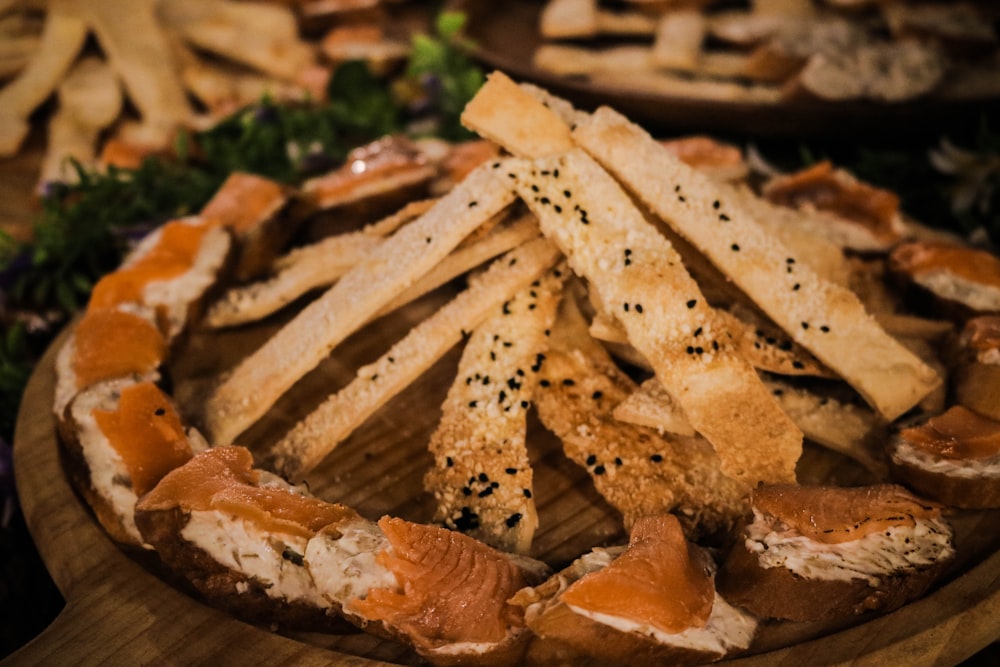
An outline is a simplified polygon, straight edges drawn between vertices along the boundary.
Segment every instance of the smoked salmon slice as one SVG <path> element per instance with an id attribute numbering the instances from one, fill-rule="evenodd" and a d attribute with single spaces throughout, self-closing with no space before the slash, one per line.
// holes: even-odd
<path id="1" fill-rule="evenodd" d="M 198 454 L 184 465 L 168 473 L 159 484 L 141 499 L 136 509 L 145 511 L 166 510 L 178 507 L 186 511 L 213 510 L 225 511 L 250 521 L 263 530 L 311 537 L 326 526 L 357 517 L 356 512 L 344 505 L 329 503 L 314 497 L 303 495 L 286 488 L 260 485 L 260 472 L 253 468 L 252 454 L 243 447 L 227 446 L 209 449 Z"/>
<path id="2" fill-rule="evenodd" d="M 690 627 L 703 627 L 710 616 L 715 596 L 711 565 L 705 552 L 687 542 L 678 520 L 671 514 L 640 518 L 634 524 L 626 551 L 605 568 L 587 575 L 571 585 L 560 598 L 567 605 L 594 613 L 626 618 L 671 634 L 680 632 Z"/>
<path id="3" fill-rule="evenodd" d="M 775 517 L 804 535 L 820 542 L 835 544 L 859 539 L 871 533 L 876 533 L 895 526 L 913 527 L 918 519 L 935 519 L 941 517 L 941 509 L 939 505 L 918 498 L 898 485 L 884 484 L 862 487 L 815 487 L 792 485 L 774 485 L 760 487 L 751 492 L 751 503 L 757 510 Z"/>
<path id="4" fill-rule="evenodd" d="M 117 410 L 94 410 L 94 418 L 111 445 L 121 456 L 131 479 L 133 489 L 138 497 L 152 489 L 160 479 L 172 470 L 186 463 L 193 454 L 179 416 L 167 397 L 156 385 L 150 382 L 144 382 L 124 388 L 121 393 Z"/>
<path id="5" fill-rule="evenodd" d="M 374 589 L 363 599 L 355 599 L 345 608 L 371 621 L 378 621 L 405 634 L 417 647 L 432 648 L 454 643 L 499 643 L 523 626 L 523 611 L 507 602 L 512 595 L 527 584 L 525 576 L 519 567 L 506 555 L 466 535 L 440 527 L 414 523 L 399 518 L 383 517 L 378 523 L 392 548 L 379 554 L 379 562 L 394 573 L 399 585 L 398 589 Z"/>
<path id="6" fill-rule="evenodd" d="M 88 310 L 74 332 L 74 349 L 72 365 L 76 388 L 81 389 L 101 381 L 133 374 L 146 375 L 155 371 L 166 356 L 167 345 L 163 335 L 157 327 L 146 319 L 126 312 L 113 309 Z"/>

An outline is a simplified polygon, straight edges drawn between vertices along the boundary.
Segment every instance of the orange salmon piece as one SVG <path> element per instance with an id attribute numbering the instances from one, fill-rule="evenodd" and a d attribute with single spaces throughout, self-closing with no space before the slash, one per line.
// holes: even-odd
<path id="1" fill-rule="evenodd" d="M 898 246 L 890 253 L 889 266 L 892 270 L 913 276 L 938 270 L 945 270 L 974 283 L 991 285 L 1000 287 L 1000 258 L 990 252 L 944 242 L 926 241 L 911 241 Z"/>
<path id="2" fill-rule="evenodd" d="M 861 487 L 776 485 L 760 487 L 751 492 L 751 504 L 756 509 L 776 517 L 805 536 L 824 543 L 834 544 L 859 539 L 871 533 L 882 531 L 895 526 L 914 526 L 917 519 L 932 519 L 940 516 L 940 506 L 915 497 L 902 487 L 893 483 Z"/>
<path id="3" fill-rule="evenodd" d="M 506 555 L 466 535 L 440 527 L 409 522 L 398 518 L 384 517 L 377 523 L 390 542 L 391 550 L 379 553 L 379 561 L 395 574 L 401 590 L 372 589 L 365 598 L 351 601 L 351 610 L 370 620 L 379 620 L 405 633 L 419 646 L 430 648 L 456 642 L 500 643 L 507 635 L 509 628 L 523 626 L 523 609 L 508 604 L 507 600 L 526 583 L 522 572 Z"/>
<path id="4" fill-rule="evenodd" d="M 200 213 L 201 217 L 209 224 L 225 226 L 238 233 L 250 230 L 269 217 L 287 201 L 283 187 L 277 182 L 251 174 L 234 172 L 226 180 Z"/>
<path id="5" fill-rule="evenodd" d="M 203 237 L 209 226 L 191 224 L 175 220 L 163 226 L 160 237 L 154 247 L 136 262 L 107 275 L 98 282 L 93 289 L 88 309 L 112 308 L 123 303 L 134 302 L 141 303 L 143 290 L 150 282 L 174 278 L 191 268 L 200 249 Z"/>
<path id="6" fill-rule="evenodd" d="M 169 472 L 137 505 L 138 510 L 163 510 L 178 507 L 188 511 L 216 510 L 226 512 L 250 521 L 265 530 L 298 535 L 309 539 L 325 527 L 357 516 L 355 511 L 344 505 L 330 503 L 281 487 L 259 487 L 259 472 L 253 468 L 253 457 L 246 448 L 234 446 L 213 448 L 199 453 L 184 465 Z"/>
<path id="7" fill-rule="evenodd" d="M 186 463 L 193 456 L 179 416 L 164 393 L 150 381 L 130 386 L 122 390 L 117 410 L 112 411 L 96 410 L 93 417 L 111 445 L 121 456 L 129 473 L 135 493 L 140 496 L 153 488 L 168 472 Z"/>
<path id="8" fill-rule="evenodd" d="M 829 161 L 823 161 L 798 172 L 773 179 L 764 188 L 765 197 L 775 203 L 795 208 L 807 203 L 813 205 L 816 209 L 828 211 L 864 225 L 880 238 L 891 240 L 899 236 L 894 227 L 894 221 L 899 211 L 899 197 L 893 192 L 879 188 L 839 175 Z"/>
<path id="9" fill-rule="evenodd" d="M 967 320 L 963 328 L 962 336 L 973 350 L 984 351 L 994 349 L 1000 349 L 1000 316 L 994 315 L 986 315 Z"/>
<path id="10" fill-rule="evenodd" d="M 560 598 L 564 604 L 590 612 L 601 613 L 650 625 L 666 633 L 675 634 L 692 627 L 703 627 L 708 621 L 714 602 L 715 590 L 707 555 L 686 540 L 677 517 L 669 514 L 642 517 L 634 523 L 627 549 L 606 567 L 586 575 L 569 586 Z"/>
<path id="11" fill-rule="evenodd" d="M 960 460 L 967 459 L 985 459 L 1000 453 L 1000 422 L 982 416 L 960 405 L 955 405 L 942 414 L 931 418 L 919 426 L 905 429 L 900 432 L 900 437 L 915 446 L 941 458 Z"/>
<path id="12" fill-rule="evenodd" d="M 167 344 L 160 330 L 153 324 L 141 317 L 117 310 L 106 309 L 87 312 L 76 327 L 72 365 L 77 388 L 83 388 L 103 380 L 134 374 L 142 375 L 154 371 L 161 363 L 167 353 Z"/>

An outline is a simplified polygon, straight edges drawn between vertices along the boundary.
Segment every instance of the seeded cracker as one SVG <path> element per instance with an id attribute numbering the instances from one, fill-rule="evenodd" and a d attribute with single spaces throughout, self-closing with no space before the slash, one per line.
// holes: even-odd
<path id="1" fill-rule="evenodd" d="M 483 274 L 470 278 L 469 287 L 431 316 L 413 328 L 385 354 L 373 363 L 359 369 L 357 377 L 348 385 L 330 397 L 298 424 L 273 447 L 270 457 L 273 468 L 289 479 L 301 479 L 368 417 L 406 387 L 462 339 L 463 332 L 472 330 L 520 289 L 526 287 L 557 261 L 559 254 L 555 247 L 545 239 L 540 238 L 526 244 L 495 261 Z"/>
<path id="2" fill-rule="evenodd" d="M 483 165 L 472 173 L 421 217 L 401 229 L 358 265 L 346 274 L 320 298 L 310 304 L 255 352 L 243 360 L 206 402 L 203 420 L 206 432 L 213 444 L 227 444 L 261 417 L 286 390 L 327 356 L 342 340 L 365 324 L 399 293 L 431 269 L 475 229 L 512 202 L 514 196 L 489 165 Z"/>
<path id="3" fill-rule="evenodd" d="M 547 335 L 553 325 L 561 285 L 566 269 L 552 271 L 499 306 L 487 320 L 474 330 L 463 351 L 456 378 L 442 407 L 442 418 L 428 445 L 436 463 L 425 477 L 425 486 L 438 502 L 434 520 L 461 531 L 502 550 L 524 554 L 529 551 L 538 520 L 532 495 L 533 475 L 526 448 L 526 418 L 547 348 Z"/>
<path id="4" fill-rule="evenodd" d="M 851 385 L 888 421 L 908 411 L 942 382 L 938 374 L 880 328 L 851 291 L 821 278 L 757 223 L 749 213 L 721 196 L 717 187 L 703 175 L 680 162 L 641 129 L 610 108 L 601 108 L 588 118 L 580 120 L 573 134 L 575 140 L 620 179 L 624 185 L 654 212 L 701 251 L 763 309 L 771 319 Z"/>
<path id="5" fill-rule="evenodd" d="M 588 336 L 585 323 L 569 299 L 564 299 L 542 371 L 542 376 L 535 400 L 541 422 L 560 439 L 567 457 L 586 469 L 599 493 L 622 514 L 627 529 L 639 517 L 666 512 L 676 513 L 689 539 L 724 535 L 744 511 L 744 485 L 721 473 L 719 458 L 704 438 L 658 434 L 656 430 L 618 421 L 612 417 L 611 409 L 637 390 L 633 381 L 618 368 L 601 345 Z"/>
<path id="6" fill-rule="evenodd" d="M 801 433 L 780 409 L 748 363 L 737 353 L 732 337 L 722 325 L 670 243 L 650 225 L 614 179 L 580 149 L 533 161 L 513 159 L 502 167 L 512 178 L 518 193 L 537 216 L 543 233 L 562 249 L 575 273 L 586 278 L 606 306 L 616 308 L 617 318 L 624 325 L 631 343 L 649 362 L 664 386 L 668 387 L 698 433 L 712 443 L 721 458 L 723 471 L 750 486 L 766 481 L 794 480 L 795 464 L 801 452 Z"/>

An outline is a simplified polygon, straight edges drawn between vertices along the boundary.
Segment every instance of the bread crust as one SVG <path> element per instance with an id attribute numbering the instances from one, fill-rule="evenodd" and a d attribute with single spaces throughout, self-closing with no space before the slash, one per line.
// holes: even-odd
<path id="1" fill-rule="evenodd" d="M 624 656 L 628 656 L 628 664 L 638 667 L 660 665 L 696 665 L 721 659 L 722 655 L 714 652 L 696 650 L 663 644 L 638 633 L 618 631 L 608 625 L 594 621 L 577 613 L 562 601 L 557 601 L 536 618 L 529 620 L 529 626 L 537 636 L 532 642 L 532 651 L 557 652 L 571 652 L 572 665 L 588 657 L 598 664 L 618 664 Z"/>
<path id="2" fill-rule="evenodd" d="M 261 625 L 278 625 L 286 628 L 307 631 L 342 631 L 347 625 L 335 614 L 340 610 L 335 607 L 321 608 L 300 602 L 275 598 L 268 595 L 266 586 L 257 580 L 234 571 L 217 561 L 209 554 L 180 535 L 190 518 L 190 513 L 178 507 L 153 510 L 137 509 L 135 519 L 143 538 L 152 545 L 164 563 L 174 571 L 180 573 L 190 582 L 206 602 L 250 623 Z"/>
<path id="3" fill-rule="evenodd" d="M 867 612 L 888 612 L 922 595 L 942 572 L 946 564 L 940 563 L 933 566 L 880 577 L 877 586 L 872 586 L 865 580 L 825 580 L 804 578 L 783 567 L 763 568 L 755 555 L 739 541 L 730 551 L 716 578 L 717 590 L 731 603 L 742 607 L 761 618 L 772 618 L 803 622 L 851 618 Z"/>
<path id="4" fill-rule="evenodd" d="M 890 472 L 892 477 L 918 494 L 946 505 L 966 509 L 983 509 L 1000 508 L 1000 477 L 994 476 L 960 477 L 927 470 L 890 456 Z"/>

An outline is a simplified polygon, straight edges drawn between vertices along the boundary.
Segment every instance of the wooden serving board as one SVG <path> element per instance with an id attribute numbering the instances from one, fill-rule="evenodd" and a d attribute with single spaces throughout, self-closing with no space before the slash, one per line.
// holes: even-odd
<path id="1" fill-rule="evenodd" d="M 62 338 L 47 353 L 33 374 L 23 401 L 15 438 L 15 474 L 26 520 L 49 571 L 67 601 L 64 611 L 44 633 L 10 659 L 17 663 L 108 663 L 112 664 L 221 662 L 257 663 L 265 656 L 268 664 L 415 664 L 416 655 L 395 644 L 344 629 L 325 634 L 285 634 L 247 625 L 201 603 L 184 584 L 163 570 L 152 553 L 127 553 L 109 540 L 70 484 L 63 467 L 51 409 L 55 378 L 54 359 Z M 884 617 L 858 620 L 853 627 L 836 628 L 779 623 L 765 628 L 756 654 L 729 662 L 742 666 L 864 664 L 954 665 L 1000 638 L 1000 511 L 956 515 L 960 559 L 953 573 L 928 596 Z M 457 349 L 337 448 L 309 480 L 312 491 L 324 498 L 348 503 L 373 520 L 387 513 L 423 522 L 431 518 L 432 500 L 422 489 L 422 477 L 431 460 L 425 446 L 459 357 Z M 625 539 L 618 516 L 594 491 L 585 473 L 561 456 L 558 443 L 535 423 L 530 432 L 540 524 L 532 554 L 558 568 L 596 544 L 619 543 Z M 392 315 L 382 318 L 341 344 L 334 355 L 296 386 L 241 442 L 257 450 L 355 374 L 356 368 L 380 355 L 403 332 L 442 303 L 454 290 L 446 288 Z M 212 377 L 234 364 L 281 324 L 280 317 L 251 327 L 211 334 L 195 332 L 175 354 L 170 370 L 175 396 L 191 406 Z M 810 447 L 799 469 L 805 480 L 835 479 L 849 484 L 860 472 L 844 459 Z"/>

